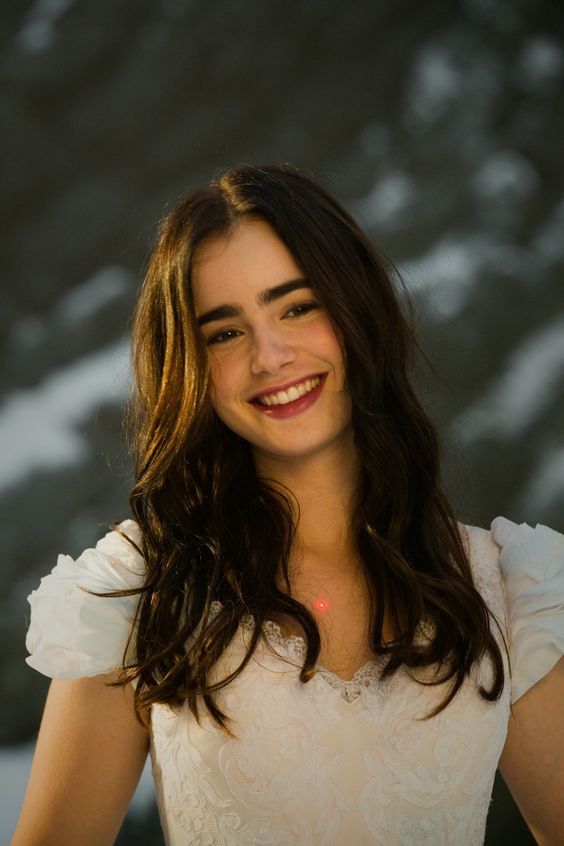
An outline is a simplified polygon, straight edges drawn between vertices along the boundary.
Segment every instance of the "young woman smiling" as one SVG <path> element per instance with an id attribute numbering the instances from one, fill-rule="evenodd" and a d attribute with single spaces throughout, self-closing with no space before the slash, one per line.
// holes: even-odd
<path id="1" fill-rule="evenodd" d="M 459 523 L 441 487 L 438 436 L 409 383 L 416 345 L 390 267 L 344 209 L 308 175 L 289 166 L 241 166 L 193 192 L 164 220 L 137 306 L 133 342 L 136 383 L 132 426 L 137 480 L 130 499 L 132 515 L 74 561 L 64 555 L 30 598 L 29 664 L 55 679 L 50 688 L 28 791 L 13 845 L 112 844 L 150 746 L 160 814 L 168 844 L 200 844 L 481 844 L 497 763 L 540 844 L 564 843 L 563 791 L 564 677 L 564 536 L 497 517 L 488 531 Z"/>

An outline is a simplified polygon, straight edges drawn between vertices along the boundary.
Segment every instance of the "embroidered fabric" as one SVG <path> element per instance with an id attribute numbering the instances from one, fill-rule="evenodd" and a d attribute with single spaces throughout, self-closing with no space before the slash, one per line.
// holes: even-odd
<path id="1" fill-rule="evenodd" d="M 276 622 L 267 620 L 263 628 L 264 638 L 244 671 L 217 694 L 219 706 L 234 720 L 230 725 L 236 737 L 228 738 L 203 712 L 200 727 L 186 708 L 175 712 L 157 705 L 152 711 L 153 765 L 164 829 L 170 846 L 184 844 L 290 846 L 298 843 L 316 846 L 415 844 L 474 846 L 483 843 L 487 812 L 497 764 L 505 740 L 509 710 L 509 685 L 498 703 L 488 703 L 477 693 L 477 685 L 489 685 L 492 669 L 483 661 L 446 710 L 427 721 L 422 720 L 445 696 L 447 685 L 421 685 L 404 670 L 382 680 L 379 657 L 359 669 L 351 681 L 342 680 L 321 666 L 306 685 L 298 680 L 306 649 L 303 639 L 296 635 L 285 636 Z M 472 557 L 481 589 L 504 628 L 506 622 L 503 592 L 495 547 L 487 533 L 479 529 L 472 533 Z M 254 620 L 246 617 L 215 675 L 221 679 L 240 664 Z M 420 673 L 420 680 L 433 682 L 433 673 Z"/>
<path id="2" fill-rule="evenodd" d="M 360 667 L 349 680 L 342 679 L 333 672 L 320 665 L 316 665 L 316 672 L 322 678 L 333 688 L 340 691 L 342 697 L 348 702 L 353 702 L 361 695 L 362 687 L 377 683 L 380 678 L 381 671 L 387 660 L 386 656 L 373 658 Z M 298 635 L 284 635 L 278 623 L 272 620 L 266 620 L 262 628 L 263 634 L 271 645 L 280 647 L 287 657 L 301 667 L 305 659 L 307 647 L 304 639 Z M 246 615 L 243 619 L 241 624 L 244 629 L 251 630 L 255 627 L 252 615 Z M 428 636 L 430 630 L 422 623 L 419 628 L 419 636 Z M 219 611 L 222 603 L 215 601 L 211 606 L 212 613 Z"/>
<path id="3" fill-rule="evenodd" d="M 497 517 L 490 532 L 468 526 L 466 536 L 475 582 L 502 629 L 492 628 L 499 642 L 508 637 L 514 667 L 501 698 L 492 704 L 479 695 L 478 686 L 490 687 L 491 669 L 486 659 L 476 666 L 448 707 L 432 718 L 423 720 L 446 695 L 446 685 L 438 685 L 430 667 L 414 678 L 404 669 L 383 680 L 379 657 L 363 666 L 346 682 L 321 666 L 306 684 L 299 681 L 299 671 L 305 656 L 305 642 L 297 635 L 285 636 L 276 622 L 267 621 L 255 653 L 239 676 L 216 693 L 218 705 L 230 719 L 231 737 L 222 731 L 202 707 L 199 723 L 188 709 L 154 705 L 151 714 L 151 755 L 159 809 L 167 846 L 344 846 L 481 845 L 494 777 L 507 732 L 509 705 L 550 669 L 564 652 L 564 536 L 545 527 L 519 526 Z M 85 591 L 137 586 L 142 580 L 142 560 L 118 533 L 111 533 L 75 561 L 65 556 L 31 596 L 32 618 L 28 640 L 32 666 L 55 678 L 77 678 L 106 672 L 119 665 L 135 610 L 136 597 L 101 598 Z M 238 667 L 245 652 L 253 619 L 247 617 L 213 673 L 219 681 Z M 131 521 L 121 525 L 136 542 L 139 538 L 138 526 Z"/>

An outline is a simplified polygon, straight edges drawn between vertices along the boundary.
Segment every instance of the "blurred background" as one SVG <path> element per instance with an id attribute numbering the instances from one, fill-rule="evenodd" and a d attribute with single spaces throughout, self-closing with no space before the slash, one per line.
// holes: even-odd
<path id="1" fill-rule="evenodd" d="M 107 523 L 126 517 L 131 471 L 120 422 L 128 384 L 128 324 L 157 222 L 185 191 L 233 164 L 288 162 L 310 169 L 359 219 L 380 249 L 394 260 L 413 294 L 420 343 L 432 366 L 419 368 L 416 382 L 444 440 L 445 485 L 464 522 L 487 527 L 496 515 L 564 530 L 564 201 L 562 155 L 564 112 L 564 10 L 560 0 L 294 0 L 4 0 L 0 14 L 2 208 L 0 466 L 1 653 L 0 658 L 0 842 L 9 840 L 23 791 L 48 682 L 24 664 L 29 593 L 62 552 L 75 556 L 105 533 Z M 163 844 L 147 773 L 120 835 L 119 844 Z M 487 844 L 533 844 L 502 784 L 497 782 L 488 825 Z"/>

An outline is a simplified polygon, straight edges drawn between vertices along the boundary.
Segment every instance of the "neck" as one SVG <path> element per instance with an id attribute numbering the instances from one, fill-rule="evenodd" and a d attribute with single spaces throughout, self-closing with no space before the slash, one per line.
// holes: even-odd
<path id="1" fill-rule="evenodd" d="M 293 553 L 294 565 L 306 565 L 310 569 L 315 569 L 317 563 L 326 573 L 328 569 L 350 568 L 352 560 L 357 560 L 356 542 L 352 532 L 351 519 L 355 503 L 360 464 L 351 433 L 348 443 L 333 449 L 329 448 L 320 453 L 303 458 L 288 460 L 261 455 L 255 455 L 257 471 L 261 477 L 284 486 L 292 492 L 296 502 L 297 531 Z"/>

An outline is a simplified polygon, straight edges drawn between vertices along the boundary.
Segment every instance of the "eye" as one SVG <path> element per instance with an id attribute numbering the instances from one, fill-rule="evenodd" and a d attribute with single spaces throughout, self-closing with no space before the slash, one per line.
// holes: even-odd
<path id="1" fill-rule="evenodd" d="M 211 335 L 206 341 L 207 345 L 222 344 L 227 342 L 238 336 L 240 334 L 239 330 L 231 329 L 226 329 Z"/>
<path id="2" fill-rule="evenodd" d="M 296 304 L 286 309 L 283 313 L 283 317 L 292 319 L 301 317 L 316 309 L 320 309 L 320 304 L 315 301 L 304 301 Z M 241 330 L 235 329 L 223 329 L 209 336 L 206 341 L 206 345 L 223 345 L 233 340 L 242 334 Z"/>
<path id="3" fill-rule="evenodd" d="M 298 317 L 306 314 L 315 309 L 319 308 L 319 303 L 312 301 L 307 302 L 299 303 L 291 307 L 285 312 L 285 316 L 290 316 L 288 317 L 296 316 Z"/>

